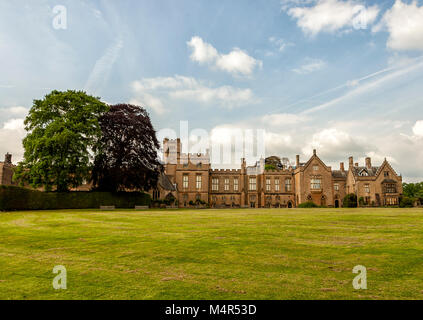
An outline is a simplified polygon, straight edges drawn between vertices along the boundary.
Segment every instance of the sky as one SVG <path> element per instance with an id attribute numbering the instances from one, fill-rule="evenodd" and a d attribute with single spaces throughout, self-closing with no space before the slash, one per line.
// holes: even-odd
<path id="1" fill-rule="evenodd" d="M 407 182 L 423 181 L 423 1 L 393 0 L 382 1 L 346 0 L 164 0 L 150 1 L 120 0 L 86 1 L 0 0 L 0 154 L 13 153 L 14 162 L 22 160 L 23 152 L 21 141 L 25 134 L 23 121 L 34 99 L 40 99 L 53 90 L 83 90 L 110 104 L 131 103 L 143 106 L 149 111 L 154 126 L 159 132 L 167 128 L 179 131 L 181 121 L 188 121 L 190 131 L 197 128 L 205 130 L 214 140 L 225 139 L 232 130 L 265 130 L 266 156 L 275 155 L 293 160 L 298 153 L 305 162 L 315 149 L 321 158 L 335 169 L 350 156 L 363 165 L 365 156 L 372 157 L 374 165 L 380 165 L 386 157 Z"/>

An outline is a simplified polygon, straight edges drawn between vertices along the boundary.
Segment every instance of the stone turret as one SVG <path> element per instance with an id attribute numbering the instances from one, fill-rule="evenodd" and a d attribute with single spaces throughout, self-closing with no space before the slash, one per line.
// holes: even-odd
<path id="1" fill-rule="evenodd" d="M 8 153 L 6 153 L 5 158 L 4 164 L 5 163 L 7 165 L 12 165 L 12 155 Z"/>

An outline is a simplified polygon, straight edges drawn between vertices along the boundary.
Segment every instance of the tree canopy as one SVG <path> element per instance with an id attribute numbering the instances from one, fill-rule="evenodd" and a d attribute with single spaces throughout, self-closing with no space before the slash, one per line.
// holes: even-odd
<path id="1" fill-rule="evenodd" d="M 423 200 L 423 182 L 419 182 L 421 183 L 404 183 L 403 186 L 403 192 L 404 196 L 415 199 L 418 199 Z"/>
<path id="2" fill-rule="evenodd" d="M 67 191 L 82 184 L 85 179 L 89 180 L 93 156 L 91 151 L 95 149 L 102 132 L 98 120 L 102 114 L 108 111 L 108 106 L 97 98 L 88 95 L 84 92 L 68 90 L 64 92 L 53 91 L 41 100 L 35 100 L 24 123 L 27 134 L 23 141 L 24 153 L 24 159 L 18 166 L 15 177 L 21 184 L 28 183 L 35 188 L 44 187 L 46 191 L 55 190 L 61 192 Z"/>
<path id="3" fill-rule="evenodd" d="M 126 104 L 120 104 L 111 106 L 109 111 L 102 116 L 99 120 L 102 132 L 102 136 L 96 150 L 96 157 L 92 174 L 92 180 L 97 189 L 103 191 L 118 191 L 129 189 L 149 190 L 157 185 L 158 177 L 162 167 L 158 159 L 157 151 L 159 148 L 159 143 L 156 137 L 156 133 L 153 127 L 149 116 L 147 112 L 144 108 L 138 106 Z"/>

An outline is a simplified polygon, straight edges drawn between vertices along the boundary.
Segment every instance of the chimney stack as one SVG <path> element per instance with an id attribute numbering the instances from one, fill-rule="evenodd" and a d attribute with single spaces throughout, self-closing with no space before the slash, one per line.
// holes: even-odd
<path id="1" fill-rule="evenodd" d="M 8 153 L 6 153 L 5 158 L 5 164 L 11 165 L 12 163 L 12 155 Z"/>
<path id="2" fill-rule="evenodd" d="M 371 158 L 369 157 L 367 157 L 365 161 L 366 163 L 366 167 L 369 169 L 373 168 L 372 167 Z"/>
<path id="3" fill-rule="evenodd" d="M 300 155 L 296 155 L 296 167 L 298 168 L 300 165 Z"/>
<path id="4" fill-rule="evenodd" d="M 350 157 L 349 158 L 349 168 L 352 168 L 354 164 L 354 161 L 352 156 Z"/>
<path id="5" fill-rule="evenodd" d="M 341 162 L 340 165 L 340 169 L 341 171 L 345 171 L 344 162 Z"/>

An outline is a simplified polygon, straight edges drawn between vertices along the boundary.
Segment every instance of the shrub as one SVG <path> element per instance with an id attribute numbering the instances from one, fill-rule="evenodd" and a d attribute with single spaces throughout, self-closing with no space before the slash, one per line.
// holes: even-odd
<path id="1" fill-rule="evenodd" d="M 414 200 L 411 198 L 407 197 L 403 197 L 402 199 L 401 197 L 400 206 L 402 208 L 410 208 L 414 206 Z"/>
<path id="2" fill-rule="evenodd" d="M 353 208 L 357 207 L 357 196 L 354 194 L 349 194 L 344 197 L 343 206 L 343 207 L 348 208 Z"/>
<path id="3" fill-rule="evenodd" d="M 313 202 L 312 201 L 308 201 L 304 203 L 303 203 L 298 206 L 300 208 L 318 208 L 319 206 Z"/>
<path id="4" fill-rule="evenodd" d="M 70 209 L 93 209 L 98 208 L 103 205 L 106 206 L 114 206 L 117 208 L 133 208 L 136 206 L 145 206 L 150 205 L 151 199 L 149 195 L 141 192 L 121 192 L 117 193 L 101 192 L 69 192 L 65 193 L 53 192 L 44 192 L 17 187 L 11 186 L 0 186 L 0 211 L 31 210 L 47 210 Z"/>

